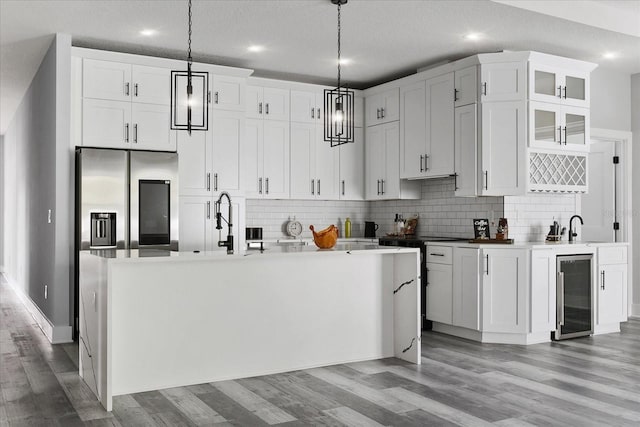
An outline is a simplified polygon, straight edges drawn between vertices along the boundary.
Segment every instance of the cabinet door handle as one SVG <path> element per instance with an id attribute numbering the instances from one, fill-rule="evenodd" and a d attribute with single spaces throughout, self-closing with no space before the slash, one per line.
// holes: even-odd
<path id="1" fill-rule="evenodd" d="M 563 88 L 563 99 L 566 99 L 567 97 L 567 88 L 565 85 Z"/>
<path id="2" fill-rule="evenodd" d="M 208 91 L 207 94 L 207 104 L 211 104 L 211 91 Z"/>
<path id="3" fill-rule="evenodd" d="M 219 93 L 217 90 L 214 94 L 214 102 L 215 104 L 219 104 Z"/>
<path id="4" fill-rule="evenodd" d="M 381 118 L 383 118 L 384 119 L 386 115 L 385 112 L 385 108 L 381 108 Z"/>
<path id="5" fill-rule="evenodd" d="M 259 102 L 258 105 L 258 113 L 261 114 L 262 114 L 263 110 L 262 105 L 263 107 L 263 103 L 261 102 Z"/>
<path id="6" fill-rule="evenodd" d="M 486 268 L 485 272 L 488 277 L 489 274 L 489 254 L 486 254 Z"/>
<path id="7" fill-rule="evenodd" d="M 317 119 L 320 120 L 321 116 L 321 109 L 319 108 L 317 108 Z"/>
<path id="8" fill-rule="evenodd" d="M 424 156 L 422 155 L 420 155 L 420 171 L 421 173 L 424 172 L 423 164 Z"/>
<path id="9" fill-rule="evenodd" d="M 211 189 L 211 173 L 207 173 L 206 176 L 206 187 L 207 191 L 210 191 Z"/>
<path id="10" fill-rule="evenodd" d="M 567 143 L 567 127 L 566 125 L 563 129 L 564 135 L 564 145 L 568 144 Z"/>
<path id="11" fill-rule="evenodd" d="M 345 180 L 342 180 L 342 192 L 341 192 L 344 197 L 345 194 Z"/>
<path id="12" fill-rule="evenodd" d="M 136 84 L 138 83 L 134 84 L 134 96 L 137 97 L 138 97 L 138 84 Z"/>
<path id="13" fill-rule="evenodd" d="M 377 180 L 377 195 L 380 195 L 380 180 Z"/>
<path id="14" fill-rule="evenodd" d="M 384 183 L 385 185 L 385 180 L 383 180 L 385 179 L 381 180 L 381 194 L 383 195 L 385 194 Z"/>
<path id="15" fill-rule="evenodd" d="M 214 191 L 218 191 L 218 173 L 214 173 Z"/>
<path id="16" fill-rule="evenodd" d="M 124 138 L 125 138 L 125 142 L 129 142 L 129 123 L 125 123 L 124 128 L 125 133 Z"/>
<path id="17" fill-rule="evenodd" d="M 265 103 L 265 114 L 268 115 L 269 113 L 269 103 Z"/>
<path id="18" fill-rule="evenodd" d="M 207 201 L 207 219 L 210 219 L 211 217 L 210 213 L 211 213 L 210 207 L 211 203 L 210 201 Z"/>
<path id="19" fill-rule="evenodd" d="M 457 184 L 457 178 L 458 174 L 457 173 L 453 173 L 455 174 L 450 175 L 454 177 L 454 191 L 460 190 L 459 189 L 459 188 Z"/>
<path id="20" fill-rule="evenodd" d="M 317 195 L 320 195 L 321 193 L 321 183 L 319 178 L 317 181 Z"/>
<path id="21" fill-rule="evenodd" d="M 134 143 L 138 143 L 138 123 L 134 124 Z"/>
<path id="22" fill-rule="evenodd" d="M 125 95 L 128 96 L 130 95 L 130 83 L 128 82 L 126 83 L 125 84 L 125 89 L 124 87 Z"/>
<path id="23" fill-rule="evenodd" d="M 488 171 L 486 171 L 484 172 L 485 182 L 485 190 L 488 190 Z"/>
<path id="24" fill-rule="evenodd" d="M 266 178 L 265 181 L 266 186 L 265 184 L 266 195 L 267 194 L 269 194 L 269 178 Z"/>
<path id="25" fill-rule="evenodd" d="M 315 195 L 315 180 L 313 179 L 311 179 L 311 194 L 314 195 Z"/>
<path id="26" fill-rule="evenodd" d="M 558 89 L 558 93 L 557 97 L 560 98 L 562 98 L 562 86 L 558 86 L 557 89 Z"/>
<path id="27" fill-rule="evenodd" d="M 601 273 L 601 289 L 604 290 L 605 290 L 605 273 L 604 269 Z"/>
<path id="28" fill-rule="evenodd" d="M 311 108 L 311 118 L 314 119 L 315 119 L 315 108 Z"/>
<path id="29" fill-rule="evenodd" d="M 258 193 L 261 194 L 262 194 L 262 180 L 261 176 L 258 180 Z"/>
<path id="30" fill-rule="evenodd" d="M 483 82 L 483 95 L 485 95 L 486 97 L 487 93 L 487 82 Z"/>
<path id="31" fill-rule="evenodd" d="M 428 163 L 429 155 L 425 154 L 424 157 L 424 168 L 425 172 L 429 170 Z"/>
<path id="32" fill-rule="evenodd" d="M 458 97 L 457 95 L 459 91 L 456 89 L 454 89 L 454 102 L 458 101 Z"/>
<path id="33" fill-rule="evenodd" d="M 561 146 L 562 144 L 562 127 L 560 126 L 558 126 L 558 136 L 559 142 L 558 142 Z"/>

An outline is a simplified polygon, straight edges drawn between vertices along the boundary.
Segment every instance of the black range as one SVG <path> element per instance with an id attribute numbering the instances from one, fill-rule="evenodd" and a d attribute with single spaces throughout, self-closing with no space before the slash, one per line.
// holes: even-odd
<path id="1" fill-rule="evenodd" d="M 445 242 L 468 241 L 468 238 L 462 238 L 438 236 L 416 236 L 410 237 L 386 236 L 379 238 L 379 246 L 396 246 L 418 248 L 420 249 L 421 290 L 421 307 L 422 329 L 430 330 L 432 327 L 432 322 L 426 318 L 426 289 L 427 283 L 426 252 L 426 242 Z"/>

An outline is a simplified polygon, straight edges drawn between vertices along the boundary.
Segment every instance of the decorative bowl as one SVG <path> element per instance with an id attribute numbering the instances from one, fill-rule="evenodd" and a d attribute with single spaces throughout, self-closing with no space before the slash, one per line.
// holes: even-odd
<path id="1" fill-rule="evenodd" d="M 311 224 L 309 227 L 313 234 L 314 244 L 315 242 L 316 246 L 322 249 L 329 249 L 334 247 L 337 241 L 338 235 L 338 229 L 335 225 L 331 225 L 323 230 L 316 232 Z"/>

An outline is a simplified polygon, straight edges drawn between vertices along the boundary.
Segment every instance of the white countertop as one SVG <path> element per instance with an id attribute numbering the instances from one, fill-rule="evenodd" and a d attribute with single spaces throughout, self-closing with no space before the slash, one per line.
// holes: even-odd
<path id="1" fill-rule="evenodd" d="M 482 248 L 509 249 L 507 248 L 528 249 L 539 249 L 560 248 L 564 249 L 573 247 L 580 248 L 608 246 L 627 245 L 629 244 L 626 242 L 586 242 L 580 241 L 570 242 L 566 241 L 554 242 L 518 242 L 511 244 L 481 243 L 470 243 L 467 241 L 455 241 L 451 242 L 436 241 L 434 242 L 427 242 L 428 245 L 458 247 Z"/>
<path id="2" fill-rule="evenodd" d="M 313 245 L 299 244 L 277 245 L 266 247 L 264 251 L 256 250 L 241 250 L 229 256 L 224 250 L 219 251 L 179 252 L 157 249 L 112 249 L 81 251 L 88 254 L 114 261 L 144 262 L 173 261 L 182 260 L 189 261 L 201 259 L 206 260 L 221 260 L 225 259 L 232 260 L 278 256 L 305 255 L 323 256 L 324 255 L 369 253 L 391 254 L 396 253 L 408 253 L 412 252 L 419 253 L 419 249 L 415 248 L 380 246 L 371 243 L 338 243 L 333 249 L 320 249 Z"/>

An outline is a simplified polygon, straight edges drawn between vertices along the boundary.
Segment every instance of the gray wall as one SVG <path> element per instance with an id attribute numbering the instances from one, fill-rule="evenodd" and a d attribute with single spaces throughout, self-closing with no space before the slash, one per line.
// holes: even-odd
<path id="1" fill-rule="evenodd" d="M 4 216 L 5 218 L 4 209 L 4 201 L 5 183 L 4 176 L 5 166 L 4 143 L 4 135 L 0 135 L 0 217 L 1 215 L 0 222 L 0 273 L 3 273 L 5 271 L 4 264 Z"/>
<path id="2" fill-rule="evenodd" d="M 631 131 L 631 117 L 630 110 L 631 106 L 630 87 L 630 75 L 628 74 L 600 67 L 598 67 L 591 73 L 591 105 L 590 109 L 591 113 L 591 127 L 616 130 Z"/>
<path id="3" fill-rule="evenodd" d="M 633 186 L 633 211 L 632 215 L 633 221 L 633 238 L 632 242 L 633 248 L 633 263 L 634 267 L 632 307 L 633 307 L 633 315 L 640 316 L 640 168 L 636 167 L 633 170 L 632 184 Z M 640 73 L 631 76 L 631 129 L 633 133 L 633 165 L 640 165 Z"/>
<path id="4" fill-rule="evenodd" d="M 73 209 L 72 205 L 73 169 L 70 145 L 69 113 L 70 109 L 70 66 L 71 38 L 67 35 L 56 35 L 20 105 L 4 137 L 4 216 L 4 262 L 7 278 L 15 288 L 30 298 L 47 318 L 55 328 L 70 332 L 70 292 L 73 276 L 72 256 L 73 244 Z M 48 285 L 48 298 L 45 299 L 44 284 Z M 51 209 L 51 224 L 47 221 Z"/>

